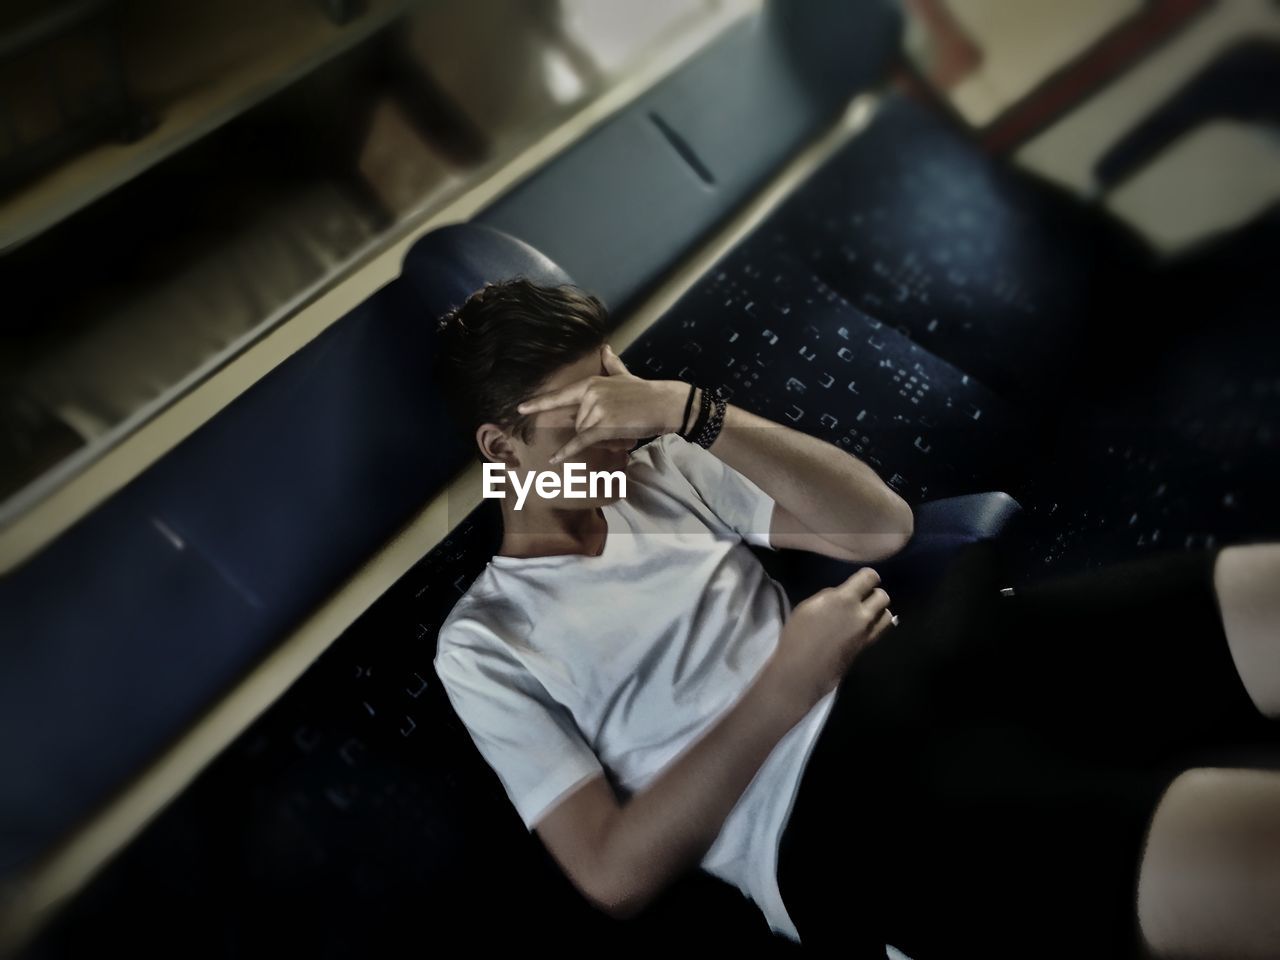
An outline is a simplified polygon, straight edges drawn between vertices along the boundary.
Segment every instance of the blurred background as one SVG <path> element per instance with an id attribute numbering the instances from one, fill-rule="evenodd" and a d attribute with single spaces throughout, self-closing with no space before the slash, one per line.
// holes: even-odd
<path id="1" fill-rule="evenodd" d="M 775 420 L 801 408 L 807 361 L 859 331 L 903 365 L 856 356 L 872 416 L 813 408 L 804 425 L 867 457 L 911 503 L 977 490 L 1012 490 L 1033 519 L 1017 545 L 1027 575 L 1280 532 L 1276 244 L 1280 187 L 1280 3 L 1267 0 L 10 0 L 0 5 L 0 741 L 11 768 L 0 780 L 0 943 L 44 957 L 78 956 L 106 941 L 149 953 L 243 956 L 290 948 L 347 957 L 394 936 L 434 943 L 458 917 L 501 933 L 478 893 L 498 891 L 512 929 L 655 950 L 700 924 L 715 945 L 786 950 L 732 894 L 688 887 L 647 925 L 619 930 L 588 915 L 543 853 L 520 829 L 429 674 L 433 628 L 486 554 L 464 534 L 391 540 L 467 458 L 426 446 L 435 414 L 391 401 L 414 394 L 411 362 L 368 330 L 415 345 L 396 281 L 410 245 L 439 226 L 479 219 L 515 233 L 607 296 L 643 361 L 682 356 L 702 378 L 743 329 L 783 343 L 764 381 L 744 363 L 730 375 Z M 715 271 L 699 246 L 726 215 L 755 207 L 769 188 L 769 219 L 721 245 Z M 1078 333 L 1086 346 L 1077 380 L 1060 380 L 1054 352 Z M 677 295 L 648 301 L 655 277 L 677 278 Z M 354 466 L 350 449 L 387 457 Z M 316 621 L 340 593 L 344 613 Z"/>
<path id="2" fill-rule="evenodd" d="M 665 48 L 712 36 L 737 6 L 732 0 L 585 1 L 489 0 L 480 3 L 398 0 L 195 0 L 178 4 L 154 0 L 7 3 L 0 15 L 0 197 L 0 464 L 0 524 L 30 500 L 14 497 L 48 473 L 80 466 L 338 278 L 359 267 L 403 226 L 426 218 Z"/>
<path id="3" fill-rule="evenodd" d="M 0 526 L 142 422 L 416 222 L 423 220 L 674 43 L 709 38 L 747 4 L 733 0 L 431 0 L 194 0 L 180 4 L 143 0 L 14 0 L 0 11 L 0 495 Z M 964 119 L 984 145 L 1131 223 L 1162 252 L 1175 253 L 1255 217 L 1280 196 L 1270 65 L 1250 73 L 1249 58 L 1269 65 L 1280 36 L 1280 16 L 1270 0 L 909 0 L 905 67 Z M 1173 123 L 1140 151 L 1098 169 L 1103 154 L 1184 83 L 1215 63 L 1219 73 Z"/>

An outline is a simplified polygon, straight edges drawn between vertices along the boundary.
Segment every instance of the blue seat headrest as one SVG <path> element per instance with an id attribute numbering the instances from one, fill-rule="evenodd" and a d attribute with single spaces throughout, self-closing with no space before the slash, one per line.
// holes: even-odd
<path id="1" fill-rule="evenodd" d="M 528 244 L 496 228 L 476 223 L 459 223 L 438 228 L 416 241 L 405 257 L 400 282 L 408 287 L 433 317 L 438 317 L 459 305 L 485 284 L 522 276 L 538 284 L 547 285 L 571 283 L 570 277 L 552 261 Z"/>

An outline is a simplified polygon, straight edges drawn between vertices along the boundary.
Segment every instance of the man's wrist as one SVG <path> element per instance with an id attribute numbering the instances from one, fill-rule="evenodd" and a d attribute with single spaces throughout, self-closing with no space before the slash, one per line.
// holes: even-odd
<path id="1" fill-rule="evenodd" d="M 758 703 L 760 713 L 769 717 L 785 731 L 789 730 L 802 720 L 818 701 L 812 695 L 806 696 L 800 693 L 796 684 L 783 676 L 783 668 L 778 664 L 776 653 L 768 658 L 765 665 L 748 689 L 746 696 Z M 786 642 L 784 638 L 780 638 L 780 643 Z"/>
<path id="2" fill-rule="evenodd" d="M 690 394 L 690 385 L 683 381 L 669 381 L 672 387 L 671 396 L 666 406 L 667 413 L 665 433 L 674 433 L 679 434 L 690 425 L 697 413 L 700 400 L 698 394 L 694 392 L 692 405 L 689 404 Z"/>

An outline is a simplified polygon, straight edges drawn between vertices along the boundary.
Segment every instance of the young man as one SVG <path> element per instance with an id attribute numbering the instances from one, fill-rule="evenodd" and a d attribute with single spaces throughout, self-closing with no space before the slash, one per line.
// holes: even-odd
<path id="1" fill-rule="evenodd" d="M 635 377 L 604 342 L 608 318 L 601 302 L 580 290 L 515 281 L 487 285 L 441 321 L 438 376 L 460 421 L 474 434 L 480 456 L 530 492 L 519 510 L 514 494 L 501 500 L 505 532 L 498 552 L 440 627 L 435 668 L 456 711 L 520 814 L 587 899 L 618 918 L 636 916 L 672 879 L 696 865 L 736 886 L 757 903 L 774 930 L 802 943 L 882 956 L 889 941 L 915 956 L 1131 956 L 1138 942 L 1167 956 L 1279 956 L 1280 773 L 1243 769 L 1185 770 L 1187 751 L 1275 736 L 1262 717 L 1280 715 L 1280 544 L 1263 544 L 1167 555 L 1087 576 L 1045 581 L 1005 601 L 984 545 L 964 552 L 927 604 L 898 618 L 871 566 L 794 607 L 744 544 L 805 550 L 872 564 L 902 549 L 914 532 L 910 507 L 865 464 L 834 446 L 672 381 Z M 625 475 L 626 489 L 571 499 L 531 480 L 571 464 Z"/>

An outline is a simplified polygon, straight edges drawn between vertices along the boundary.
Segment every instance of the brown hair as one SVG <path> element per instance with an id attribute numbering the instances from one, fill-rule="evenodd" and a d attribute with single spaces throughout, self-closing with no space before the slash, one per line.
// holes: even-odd
<path id="1" fill-rule="evenodd" d="M 482 423 L 492 422 L 511 430 L 525 442 L 530 441 L 532 416 L 516 412 L 518 404 L 533 395 L 558 369 L 601 347 L 607 334 L 610 316 L 599 298 L 571 284 L 540 286 L 525 278 L 521 277 L 487 284 L 437 321 L 438 346 L 434 372 L 453 418 L 471 437 Z"/>

